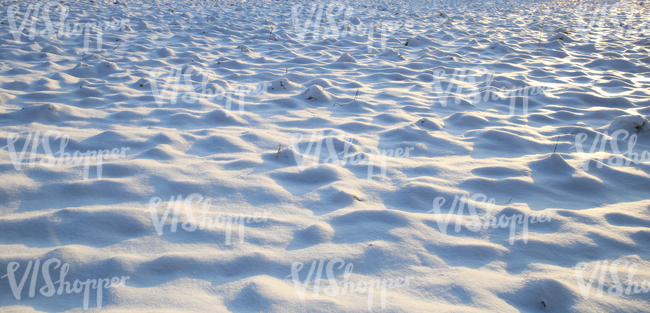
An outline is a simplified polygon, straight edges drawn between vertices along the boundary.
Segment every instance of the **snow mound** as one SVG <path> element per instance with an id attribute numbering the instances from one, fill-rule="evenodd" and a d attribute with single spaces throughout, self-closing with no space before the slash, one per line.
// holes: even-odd
<path id="1" fill-rule="evenodd" d="M 620 129 L 623 129 L 631 133 L 645 133 L 650 131 L 650 121 L 645 117 L 641 115 L 625 115 L 617 117 L 609 124 L 605 127 L 610 135 L 614 132 Z"/>
<path id="2" fill-rule="evenodd" d="M 430 39 L 420 36 L 415 36 L 417 37 L 412 37 L 407 39 L 405 46 L 414 47 L 427 47 L 435 45 L 435 42 Z"/>
<path id="3" fill-rule="evenodd" d="M 56 46 L 52 45 L 48 45 L 50 46 L 45 46 L 41 51 L 41 52 L 46 53 L 50 53 L 59 55 L 60 54 L 64 51 L 62 50 Z"/>
<path id="4" fill-rule="evenodd" d="M 138 29 L 139 30 L 146 30 L 151 28 L 151 27 L 146 21 L 142 20 L 139 22 Z"/>
<path id="5" fill-rule="evenodd" d="M 403 57 L 397 50 L 393 49 L 389 49 L 379 55 L 382 59 L 393 60 L 401 60 L 405 59 Z"/>
<path id="6" fill-rule="evenodd" d="M 312 100 L 322 102 L 328 102 L 332 101 L 332 98 L 330 94 L 324 90 L 321 86 L 317 85 L 311 85 L 310 87 L 306 89 L 302 94 L 301 92 L 301 97 L 307 100 Z"/>
<path id="7" fill-rule="evenodd" d="M 565 43 L 573 43 L 574 41 L 569 35 L 562 32 L 560 32 L 548 38 L 548 40 L 549 42 L 557 40 L 559 40 Z"/>
<path id="8" fill-rule="evenodd" d="M 510 52 L 510 48 L 509 47 L 498 42 L 493 42 L 488 45 L 487 51 L 498 52 L 502 53 L 506 53 Z"/>
<path id="9" fill-rule="evenodd" d="M 165 47 L 156 51 L 157 55 L 160 57 L 168 57 L 173 56 L 175 55 L 175 51 L 169 48 Z"/>
<path id="10" fill-rule="evenodd" d="M 342 54 L 336 62 L 357 63 L 357 60 L 352 56 L 348 53 L 347 52 L 343 54 Z"/>
<path id="11" fill-rule="evenodd" d="M 92 66 L 84 63 L 80 63 L 71 70 L 69 74 L 76 77 L 83 78 L 94 78 L 107 76 L 116 73 L 122 72 L 124 71 L 115 64 L 117 63 L 104 61 Z"/>
<path id="12" fill-rule="evenodd" d="M 417 127 L 429 130 L 441 130 L 444 124 L 442 124 L 436 121 L 432 120 L 428 118 L 425 118 L 418 120 L 415 124 Z"/>
<path id="13" fill-rule="evenodd" d="M 268 87 L 266 88 L 267 92 L 280 92 L 291 91 L 296 89 L 300 87 L 300 85 L 293 82 L 286 78 L 282 78 L 282 79 L 271 81 L 273 82 L 267 83 Z"/>

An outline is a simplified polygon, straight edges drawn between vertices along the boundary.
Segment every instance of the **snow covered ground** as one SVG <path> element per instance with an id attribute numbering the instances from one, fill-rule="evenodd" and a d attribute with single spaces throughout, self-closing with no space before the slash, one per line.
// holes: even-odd
<path id="1" fill-rule="evenodd" d="M 4 312 L 172 312 L 646 312 L 650 311 L 650 120 L 650 3 L 638 1 L 615 2 L 506 0 L 502 1 L 443 0 L 318 2 L 289 0 L 245 1 L 64 0 L 51 2 L 0 1 L 0 309 Z"/>

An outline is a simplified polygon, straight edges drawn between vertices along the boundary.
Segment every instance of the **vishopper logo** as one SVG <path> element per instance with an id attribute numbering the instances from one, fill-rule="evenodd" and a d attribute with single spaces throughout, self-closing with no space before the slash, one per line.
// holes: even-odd
<path id="1" fill-rule="evenodd" d="M 89 22 L 84 24 L 74 23 L 72 26 L 64 21 L 69 13 L 69 8 L 56 1 L 47 2 L 41 9 L 41 3 L 33 4 L 29 4 L 22 18 L 22 22 L 18 25 L 16 22 L 16 15 L 20 7 L 17 5 L 10 5 L 7 10 L 8 20 L 13 37 L 17 42 L 21 42 L 22 33 L 31 17 L 29 33 L 29 40 L 34 40 L 37 34 L 36 25 L 37 25 L 39 13 L 41 13 L 45 28 L 38 33 L 43 39 L 61 38 L 64 34 L 68 36 L 77 36 L 84 35 L 84 43 L 83 52 L 89 53 L 90 34 L 93 29 L 96 33 L 96 52 L 102 52 L 102 37 L 104 31 L 122 29 L 123 32 L 130 21 L 126 19 L 110 21 Z M 50 12 L 59 12 L 58 32 L 55 28 L 50 19 Z"/>
<path id="2" fill-rule="evenodd" d="M 149 212 L 151 216 L 152 222 L 158 235 L 162 235 L 164 227 L 173 207 L 174 209 L 170 225 L 170 231 L 173 233 L 177 232 L 179 220 L 179 213 L 182 205 L 186 220 L 181 226 L 184 231 L 191 232 L 198 230 L 221 228 L 225 226 L 226 237 L 225 238 L 225 244 L 230 245 L 232 226 L 234 224 L 239 224 L 238 234 L 240 243 L 244 242 L 245 223 L 262 222 L 267 222 L 267 215 L 272 212 L 265 211 L 262 213 L 257 212 L 252 215 L 236 214 L 230 214 L 226 216 L 219 215 L 215 216 L 207 216 L 212 203 L 212 198 L 205 198 L 197 193 L 190 194 L 183 202 L 181 194 L 177 197 L 171 196 L 161 217 L 158 207 L 161 203 L 162 199 L 158 197 L 151 198 L 149 204 Z M 203 203 L 201 212 L 198 222 L 197 220 L 192 203 L 195 199 L 197 204 Z"/>
<path id="3" fill-rule="evenodd" d="M 435 213 L 436 222 L 441 233 L 446 235 L 448 225 L 457 207 L 458 208 L 455 226 L 455 232 L 458 233 L 463 225 L 464 216 L 463 211 L 466 204 L 472 221 L 466 223 L 464 227 L 473 232 L 477 232 L 480 230 L 486 230 L 491 227 L 495 229 L 500 228 L 506 228 L 510 227 L 510 234 L 509 241 L 510 245 L 514 245 L 515 235 L 517 224 L 522 225 L 524 243 L 527 243 L 528 237 L 528 226 L 535 223 L 550 222 L 554 212 L 545 213 L 543 212 L 531 215 L 527 214 L 515 214 L 508 216 L 503 214 L 498 217 L 492 215 L 492 211 L 495 204 L 495 198 L 488 199 L 486 195 L 479 193 L 470 197 L 470 202 L 464 194 L 460 199 L 456 196 L 445 218 L 441 212 L 442 205 L 447 201 L 444 197 L 436 197 L 433 202 L 433 209 L 426 213 Z M 476 209 L 476 204 L 482 202 L 481 206 L 485 206 L 485 218 L 481 218 Z"/>
<path id="4" fill-rule="evenodd" d="M 64 291 L 68 294 L 75 293 L 80 294 L 83 290 L 83 306 L 84 310 L 88 310 L 90 292 L 91 288 L 96 290 L 96 299 L 97 307 L 101 309 L 103 300 L 103 288 L 125 287 L 125 281 L 131 278 L 129 276 L 125 276 L 101 279 L 88 279 L 84 281 L 77 279 L 72 283 L 65 281 L 70 268 L 69 263 L 62 263 L 59 259 L 51 258 L 43 262 L 42 269 L 40 266 L 40 260 L 33 261 L 29 261 L 19 283 L 17 282 L 16 273 L 20 267 L 20 263 L 16 262 L 10 262 L 7 266 L 7 274 L 1 277 L 0 279 L 7 277 L 13 294 L 16 300 L 21 300 L 22 296 L 22 291 L 29 276 L 31 271 L 32 274 L 28 296 L 31 298 L 35 297 L 36 285 L 40 270 L 45 285 L 39 289 L 40 294 L 46 297 L 51 297 L 56 294 L 61 296 Z M 61 267 L 58 280 L 54 282 L 50 274 L 50 266 L 54 264 L 53 270 Z M 58 290 L 54 285 L 58 283 L 59 285 Z"/>
<path id="5" fill-rule="evenodd" d="M 533 95 L 542 94 L 551 87 L 539 86 L 516 86 L 508 88 L 498 88 L 494 86 L 496 73 L 487 69 L 482 66 L 477 66 L 472 68 L 455 69 L 452 75 L 448 75 L 445 69 L 440 68 L 433 70 L 433 80 L 432 90 L 435 95 L 435 99 L 434 104 L 439 103 L 441 106 L 446 107 L 449 96 L 454 87 L 456 87 L 456 92 L 454 96 L 454 104 L 460 104 L 464 88 L 468 93 L 467 99 L 471 99 L 471 105 L 477 105 L 482 102 L 510 99 L 510 115 L 514 115 L 517 98 L 522 98 L 523 115 L 527 114 L 528 110 L 528 97 Z M 446 89 L 442 84 L 447 82 Z"/>
<path id="6" fill-rule="evenodd" d="M 597 42 L 605 38 L 628 39 L 632 39 L 636 36 L 641 37 L 647 37 L 650 33 L 650 24 L 643 20 L 644 13 L 644 6 L 621 1 L 615 3 L 608 7 L 608 3 L 604 2 L 598 3 L 594 6 L 589 7 L 583 4 L 578 5 L 574 13 L 577 19 L 577 27 L 579 36 L 584 40 L 590 40 L 590 35 L 594 35 L 593 39 Z M 587 16 L 591 17 L 587 21 Z"/>
<path id="7" fill-rule="evenodd" d="M 42 144 L 45 157 L 41 158 L 39 164 L 48 168 L 55 165 L 72 164 L 78 165 L 84 162 L 83 180 L 88 180 L 91 160 L 94 160 L 97 167 L 97 178 L 102 179 L 102 166 L 104 160 L 116 159 L 125 157 L 125 152 L 131 149 L 126 147 L 100 150 L 87 150 L 84 154 L 79 151 L 75 151 L 71 154 L 65 150 L 70 138 L 67 134 L 61 135 L 61 131 L 56 131 L 48 130 L 41 139 L 40 130 L 34 133 L 30 132 L 26 137 L 21 152 L 17 152 L 15 145 L 20 138 L 20 134 L 12 133 L 7 137 L 7 145 L 1 148 L 7 148 L 12 162 L 16 170 L 20 172 L 24 158 L 31 141 L 32 146 L 29 161 L 29 168 L 34 168 L 35 164 L 35 160 L 39 144 Z M 53 154 L 50 143 L 50 136 L 55 135 L 54 140 L 59 140 L 59 151 Z M 58 153 L 58 160 L 53 156 Z"/>
<path id="8" fill-rule="evenodd" d="M 305 39 L 310 27 L 313 27 L 313 40 L 332 38 L 332 39 L 343 38 L 349 35 L 353 35 L 362 36 L 367 33 L 368 39 L 368 52 L 370 53 L 374 44 L 374 35 L 375 31 L 381 32 L 380 48 L 382 52 L 386 50 L 386 42 L 391 32 L 409 29 L 414 26 L 414 19 L 406 19 L 402 21 L 392 21 L 374 22 L 365 24 L 359 20 L 357 24 L 350 22 L 354 9 L 352 6 L 347 6 L 341 2 L 333 2 L 328 5 L 325 10 L 325 4 L 313 4 L 307 14 L 303 21 L 300 17 L 305 7 L 302 5 L 294 5 L 292 8 L 292 19 L 294 31 L 298 37 L 298 41 L 302 43 L 307 43 Z M 338 24 L 335 16 L 343 14 L 343 20 Z M 326 19 L 328 27 L 320 26 Z M 376 13 L 376 10 L 371 10 L 371 14 Z M 325 11 L 325 19 L 321 18 Z M 321 36 L 321 29 L 324 30 Z"/>
<path id="9" fill-rule="evenodd" d="M 251 95 L 266 94 L 268 87 L 273 84 L 269 82 L 265 82 L 253 85 L 244 85 L 230 88 L 227 90 L 215 83 L 211 82 L 211 77 L 217 76 L 214 73 L 199 69 L 193 66 L 178 67 L 170 69 L 163 87 L 159 90 L 158 79 L 164 73 L 161 71 L 151 72 L 148 82 L 150 84 L 154 98 L 158 106 L 161 107 L 167 98 L 171 104 L 176 104 L 179 95 L 182 94 L 181 99 L 183 102 L 191 104 L 202 99 L 206 99 L 210 101 L 215 99 L 220 100 L 226 97 L 226 116 L 230 116 L 232 99 L 238 96 L 239 100 L 238 104 L 240 114 L 243 113 L 245 102 L 244 98 Z M 198 88 L 194 85 L 194 81 L 201 81 Z"/>
<path id="10" fill-rule="evenodd" d="M 386 149 L 364 152 L 351 153 L 350 148 L 353 146 L 354 138 L 350 135 L 338 130 L 334 130 L 329 132 L 325 137 L 325 131 L 316 132 L 312 133 L 309 143 L 303 152 L 300 152 L 300 143 L 303 143 L 304 134 L 293 134 L 291 139 L 293 155 L 298 166 L 301 171 L 307 168 L 305 159 L 309 156 L 313 147 L 312 167 L 316 168 L 321 164 L 329 164 L 339 166 L 345 166 L 348 161 L 351 165 L 362 164 L 368 164 L 368 180 L 372 180 L 376 160 L 381 169 L 381 175 L 382 179 L 386 179 L 386 168 L 387 158 L 391 157 L 396 158 L 408 158 L 410 151 L 416 148 L 411 147 L 392 149 Z M 324 142 L 329 155 L 321 161 L 321 151 Z M 337 151 L 336 146 L 342 148 L 342 151 Z M 339 146 L 342 141 L 343 147 Z"/>
<path id="11" fill-rule="evenodd" d="M 637 134 L 630 134 L 626 129 L 620 129 L 613 132 L 610 139 L 606 139 L 609 133 L 605 130 L 603 134 L 597 133 L 588 153 L 586 154 L 582 144 L 588 139 L 587 133 L 580 133 L 575 136 L 575 145 L 569 148 L 571 149 L 575 148 L 582 163 L 583 169 L 589 171 L 589 163 L 592 159 L 600 139 L 600 144 L 598 158 L 597 168 L 602 168 L 605 149 L 609 140 L 613 155 L 608 160 L 608 164 L 613 167 L 629 166 L 631 163 L 638 164 L 645 163 L 650 161 L 650 153 L 646 150 L 642 151 L 640 155 L 638 152 L 633 152 L 633 149 L 636 144 L 638 138 Z M 627 152 L 621 153 L 618 146 L 618 137 L 623 135 L 622 140 L 628 139 Z"/>
<path id="12" fill-rule="evenodd" d="M 642 293 L 648 293 L 650 290 L 650 283 L 647 279 L 640 282 L 634 280 L 634 276 L 637 271 L 637 263 L 630 263 L 627 259 L 619 258 L 609 263 L 608 260 L 596 262 L 592 270 L 588 282 L 583 276 L 583 272 L 590 273 L 587 269 L 591 265 L 585 262 L 579 262 L 575 267 L 575 274 L 578 286 L 583 297 L 588 300 L 591 288 L 600 270 L 600 276 L 598 282 L 597 297 L 602 297 L 609 268 L 612 285 L 607 290 L 608 294 L 618 297 L 624 294 L 626 295 Z M 628 268 L 627 280 L 621 282 L 618 271 L 620 266 L 623 269 Z M 625 288 L 623 284 L 627 285 Z"/>
<path id="13" fill-rule="evenodd" d="M 375 288 L 380 289 L 381 305 L 383 310 L 386 306 L 386 288 L 395 289 L 393 288 L 409 287 L 409 281 L 415 277 L 411 276 L 393 278 L 373 279 L 368 281 L 360 280 L 354 282 L 349 280 L 353 269 L 353 263 L 347 263 L 342 259 L 338 258 L 329 261 L 325 268 L 329 286 L 323 289 L 323 293 L 328 296 L 334 297 L 339 295 L 352 294 L 359 294 L 368 293 L 367 306 L 368 310 L 372 310 L 373 305 Z M 294 262 L 291 267 L 291 274 L 284 278 L 292 278 L 296 291 L 300 299 L 304 301 L 306 291 L 316 268 L 317 261 L 313 261 L 304 283 L 301 283 L 299 273 L 305 265 L 301 262 Z M 314 285 L 312 293 L 315 297 L 319 296 L 320 291 L 322 274 L 324 266 L 324 260 L 320 260 L 314 278 Z M 343 280 L 337 283 L 334 271 L 336 264 L 340 264 L 337 269 L 340 270 L 345 266 L 343 274 Z"/>

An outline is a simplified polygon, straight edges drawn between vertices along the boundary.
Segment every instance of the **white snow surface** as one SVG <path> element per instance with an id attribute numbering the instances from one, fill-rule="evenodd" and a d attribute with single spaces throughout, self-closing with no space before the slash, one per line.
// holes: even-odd
<path id="1" fill-rule="evenodd" d="M 0 1 L 0 197 L 0 277 L 0 312 L 83 312 L 83 293 L 43 295 L 44 272 L 22 276 L 30 261 L 56 259 L 69 264 L 68 281 L 129 276 L 124 286 L 104 288 L 101 310 L 95 288 L 90 290 L 88 312 L 366 312 L 385 312 L 650 312 L 649 292 L 614 295 L 609 287 L 617 287 L 609 272 L 592 271 L 595 266 L 622 258 L 637 266 L 633 281 L 650 281 L 650 167 L 647 161 L 617 165 L 607 161 L 616 155 L 611 142 L 627 152 L 629 138 L 611 136 L 619 129 L 637 137 L 633 150 L 641 156 L 650 148 L 650 81 L 648 36 L 599 37 L 578 35 L 575 1 L 351 1 L 340 4 L 355 9 L 345 27 L 412 20 L 413 24 L 385 35 L 374 29 L 374 44 L 369 50 L 367 29 L 343 36 L 333 34 L 323 12 L 319 37 L 314 38 L 312 25 L 302 40 L 292 22 L 292 6 L 303 5 L 299 27 L 303 27 L 313 1 L 64 0 L 69 24 L 129 19 L 126 29 L 104 31 L 102 51 L 96 51 L 96 33 L 90 33 L 90 51 L 84 51 L 83 35 L 30 39 L 30 22 L 35 20 L 37 32 L 46 29 L 43 18 L 29 19 L 17 42 L 7 18 L 10 5 L 18 5 L 16 23 L 22 23 L 27 1 Z M 436 197 L 443 197 L 442 217 L 450 210 L 454 197 L 481 195 L 495 199 L 493 216 L 545 213 L 551 221 L 516 227 L 512 244 L 509 228 L 467 229 L 473 217 L 466 208 L 462 220 L 453 215 L 445 232 L 433 211 Z M 212 200 L 208 216 L 267 213 L 266 221 L 233 226 L 186 230 L 191 221 L 181 208 L 176 225 L 172 210 L 159 234 L 149 207 L 155 197 L 162 199 L 155 217 L 160 218 L 167 206 L 174 207 L 193 193 Z M 529 96 L 526 113 L 520 96 L 512 113 L 509 98 L 474 102 L 468 80 L 454 82 L 444 106 L 434 88 L 434 69 L 444 69 L 447 75 L 478 66 L 496 73 L 488 92 L 484 74 L 476 74 L 478 90 L 487 95 L 518 87 L 543 87 L 545 91 Z M 123 157 L 103 161 L 101 177 L 93 160 L 84 180 L 84 164 L 40 164 L 47 153 L 43 145 L 25 145 L 29 133 L 67 135 L 66 153 L 128 147 Z M 211 90 L 268 85 L 264 91 L 245 95 L 243 108 L 235 91 L 212 99 L 181 98 L 190 86 L 182 82 L 175 102 L 168 94 L 157 101 L 149 77 L 160 71 L 156 84 L 160 89 L 177 67 L 198 88 L 204 79 Z M 374 300 L 366 292 L 328 294 L 327 263 L 336 258 L 354 266 L 349 282 L 411 277 L 407 286 L 374 290 Z M 409 156 L 376 158 L 370 178 L 367 164 L 325 162 L 329 149 L 361 159 L 371 157 L 374 150 L 410 150 Z M 294 263 L 303 262 L 299 283 L 304 283 L 313 262 L 324 260 L 320 292 L 312 276 L 302 300 L 291 276 Z M 631 23 L 650 23 L 649 4 L 636 1 Z M 12 262 L 17 262 L 16 284 L 25 281 L 17 300 L 8 276 Z M 584 281 L 594 277 L 591 289 L 584 294 L 575 268 L 585 261 Z M 16 153 L 27 147 L 22 161 L 14 162 L 8 144 L 17 135 Z M 345 280 L 340 262 L 332 269 L 337 282 Z M 582 154 L 576 150 L 576 137 L 586 133 Z M 335 22 L 343 24 L 344 10 L 334 9 Z M 476 205 L 478 215 L 485 223 L 486 205 Z M 57 289 L 60 268 L 49 268 Z M 49 138 L 53 152 L 58 151 L 61 138 Z M 629 276 L 622 264 L 617 271 L 622 283 Z M 195 200 L 193 212 L 200 224 L 201 205 Z M 609 140 L 601 154 L 599 138 Z M 453 82 L 444 78 L 443 91 Z"/>

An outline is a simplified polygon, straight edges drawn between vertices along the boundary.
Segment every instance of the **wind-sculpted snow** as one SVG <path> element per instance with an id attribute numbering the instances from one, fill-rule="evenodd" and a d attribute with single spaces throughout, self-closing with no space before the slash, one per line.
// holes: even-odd
<path id="1" fill-rule="evenodd" d="M 650 3 L 546 1 L 354 1 L 344 2 L 277 0 L 232 1 L 74 0 L 34 3 L 0 0 L 0 277 L 0 312 L 112 311 L 255 312 L 447 312 L 650 312 L 650 199 L 647 194 L 650 183 Z"/>

